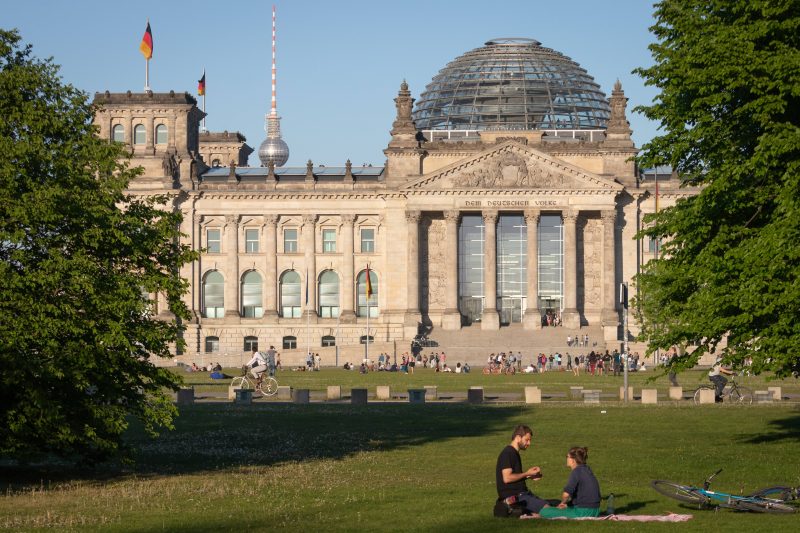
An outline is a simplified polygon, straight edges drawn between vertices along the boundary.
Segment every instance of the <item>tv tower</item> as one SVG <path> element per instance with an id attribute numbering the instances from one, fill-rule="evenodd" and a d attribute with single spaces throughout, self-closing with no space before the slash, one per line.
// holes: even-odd
<path id="1" fill-rule="evenodd" d="M 272 13 L 272 82 L 271 105 L 270 113 L 265 116 L 265 129 L 268 137 L 261 143 L 258 151 L 258 155 L 261 162 L 262 166 L 267 167 L 272 162 L 276 168 L 282 166 L 288 161 L 289 155 L 289 148 L 285 141 L 281 138 L 280 127 L 280 118 L 277 113 L 276 94 L 276 9 L 273 4 Z"/>

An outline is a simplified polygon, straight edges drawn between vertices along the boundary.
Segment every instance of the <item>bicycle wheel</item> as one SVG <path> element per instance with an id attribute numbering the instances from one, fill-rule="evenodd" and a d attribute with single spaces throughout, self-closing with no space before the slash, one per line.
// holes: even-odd
<path id="1" fill-rule="evenodd" d="M 797 499 L 796 493 L 792 487 L 784 486 L 774 486 L 761 489 L 747 496 L 752 497 L 757 497 L 782 501 L 789 501 Z"/>
<path id="2" fill-rule="evenodd" d="M 700 403 L 700 391 L 705 390 L 714 390 L 714 387 L 709 385 L 700 385 L 696 390 L 693 397 L 693 401 L 695 405 L 699 405 Z"/>
<path id="3" fill-rule="evenodd" d="M 725 398 L 731 403 L 738 403 L 748 405 L 752 404 L 753 398 L 752 391 L 745 387 L 737 386 L 736 388 L 731 390 L 729 394 Z"/>
<path id="4" fill-rule="evenodd" d="M 276 379 L 272 377 L 266 377 L 262 382 L 260 387 L 260 391 L 263 396 L 270 396 L 276 394 L 278 389 L 278 383 Z"/>
<path id="5" fill-rule="evenodd" d="M 738 503 L 737 508 L 755 512 L 780 514 L 795 513 L 795 508 L 783 502 L 776 500 L 761 498 L 755 498 L 751 500 L 740 500 Z"/>
<path id="6" fill-rule="evenodd" d="M 651 482 L 651 487 L 662 495 L 684 502 L 696 504 L 703 506 L 708 504 L 710 499 L 702 493 L 697 492 L 698 489 L 688 486 L 662 480 L 655 480 Z"/>

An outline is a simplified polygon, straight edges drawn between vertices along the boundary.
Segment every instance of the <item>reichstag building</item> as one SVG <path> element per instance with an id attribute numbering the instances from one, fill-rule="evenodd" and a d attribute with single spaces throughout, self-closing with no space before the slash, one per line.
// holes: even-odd
<path id="1" fill-rule="evenodd" d="M 186 300 L 194 315 L 185 332 L 187 347 L 176 359 L 237 364 L 249 350 L 276 345 L 286 362 L 303 357 L 307 349 L 322 353 L 324 364 L 333 364 L 335 357 L 359 361 L 368 340 L 370 352 L 403 353 L 420 331 L 441 342 L 443 351 L 459 338 L 472 339 L 458 356 L 473 363 L 484 360 L 482 344 L 528 352 L 555 339 L 591 333 L 594 346 L 619 347 L 623 336 L 617 285 L 629 280 L 658 252 L 656 243 L 633 239 L 645 215 L 694 191 L 679 188 L 674 176 L 641 173 L 632 159 L 637 153 L 626 116 L 627 99 L 618 81 L 608 95 L 578 63 L 532 39 L 494 39 L 454 59 L 440 70 L 415 100 L 406 82 L 400 84 L 383 167 L 305 165 L 285 168 L 289 148 L 281 138 L 275 109 L 267 119 L 270 129 L 258 152 L 259 166 L 247 166 L 253 150 L 239 133 L 201 131 L 202 111 L 189 93 L 96 93 L 96 122 L 103 137 L 129 145 L 134 163 L 146 170 L 129 188 L 136 195 L 167 194 L 184 216 L 181 232 L 202 257 L 181 272 L 191 285 Z"/>

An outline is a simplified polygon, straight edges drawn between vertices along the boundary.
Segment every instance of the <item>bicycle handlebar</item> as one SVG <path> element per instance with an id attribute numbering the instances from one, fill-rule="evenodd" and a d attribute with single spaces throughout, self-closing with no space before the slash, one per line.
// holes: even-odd
<path id="1" fill-rule="evenodd" d="M 703 486 L 704 490 L 708 490 L 709 486 L 710 488 L 711 481 L 714 477 L 723 471 L 723 469 L 721 468 L 709 476 L 705 481 Z"/>

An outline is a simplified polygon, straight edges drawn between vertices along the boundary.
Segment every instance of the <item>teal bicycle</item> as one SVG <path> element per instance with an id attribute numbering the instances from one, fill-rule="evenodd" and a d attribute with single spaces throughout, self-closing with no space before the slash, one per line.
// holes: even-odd
<path id="1" fill-rule="evenodd" d="M 661 480 L 651 481 L 651 487 L 661 494 L 679 501 L 697 505 L 699 509 L 708 508 L 729 508 L 735 510 L 768 513 L 794 513 L 796 508 L 786 503 L 785 492 L 786 487 L 774 487 L 755 492 L 749 495 L 742 496 L 709 490 L 713 478 L 723 470 L 720 469 L 705 480 L 702 487 L 687 485 Z"/>

